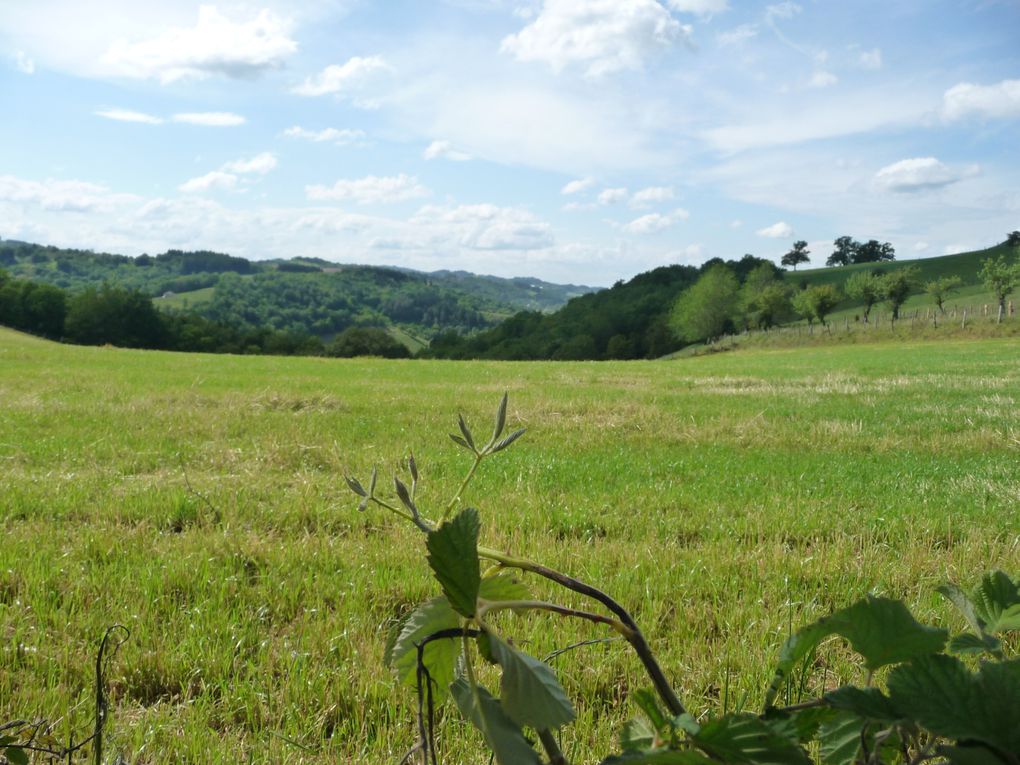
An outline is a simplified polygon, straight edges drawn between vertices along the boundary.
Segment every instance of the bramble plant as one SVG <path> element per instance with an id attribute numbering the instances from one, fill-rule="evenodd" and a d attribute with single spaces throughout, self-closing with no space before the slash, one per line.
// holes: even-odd
<path id="1" fill-rule="evenodd" d="M 498 611 L 541 611 L 610 627 L 629 643 L 640 659 L 655 691 L 639 690 L 632 697 L 642 714 L 625 725 L 620 735 L 621 753 L 604 757 L 602 765 L 709 765 L 722 762 L 743 765 L 790 764 L 859 765 L 945 763 L 952 765 L 1020 765 L 1020 658 L 1007 658 L 1002 634 L 1020 629 L 1020 591 L 1016 582 L 1000 571 L 985 576 L 971 594 L 951 584 L 938 589 L 962 614 L 969 630 L 950 638 L 948 630 L 920 624 L 901 601 L 871 595 L 794 633 L 784 644 L 761 714 L 735 711 L 698 722 L 681 703 L 632 617 L 621 605 L 599 589 L 540 564 L 479 545 L 480 516 L 475 508 L 461 508 L 464 494 L 481 461 L 511 446 L 525 431 L 518 430 L 503 438 L 508 400 L 505 394 L 498 407 L 492 437 L 480 448 L 463 417 L 459 420 L 460 434 L 450 437 L 473 456 L 473 463 L 459 489 L 434 522 L 421 511 L 415 495 L 419 477 L 413 455 L 407 460 L 411 486 L 394 477 L 395 501 L 379 497 L 375 470 L 366 487 L 354 477 L 345 480 L 361 499 L 359 510 L 374 504 L 412 522 L 424 533 L 428 564 L 443 593 L 404 615 L 390 632 L 384 659 L 401 681 L 417 689 L 417 742 L 401 762 L 439 763 L 434 727 L 435 707 L 450 695 L 463 716 L 479 730 L 499 765 L 539 764 L 543 761 L 525 731 L 533 731 L 551 765 L 566 765 L 555 732 L 575 719 L 574 707 L 549 665 L 517 649 L 510 637 L 496 630 L 488 617 Z M 842 637 L 863 661 L 864 683 L 838 687 L 808 701 L 794 700 L 792 677 L 806 677 L 824 640 Z M 597 602 L 607 613 L 583 610 L 533 598 L 514 572 L 536 575 Z M 499 697 L 481 684 L 476 668 L 481 660 L 500 667 Z M 785 706 L 776 706 L 783 693 Z"/>

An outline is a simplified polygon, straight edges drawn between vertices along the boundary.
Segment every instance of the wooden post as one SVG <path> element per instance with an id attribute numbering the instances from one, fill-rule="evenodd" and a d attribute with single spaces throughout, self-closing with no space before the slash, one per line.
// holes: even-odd
<path id="1" fill-rule="evenodd" d="M 962 330 L 966 328 L 967 315 L 967 311 L 966 307 L 963 311 L 963 316 L 961 326 Z"/>
<path id="2" fill-rule="evenodd" d="M 1002 319 L 1003 315 L 1003 307 L 1001 303 L 1000 303 L 998 307 L 997 320 L 996 324 L 1001 324 Z"/>

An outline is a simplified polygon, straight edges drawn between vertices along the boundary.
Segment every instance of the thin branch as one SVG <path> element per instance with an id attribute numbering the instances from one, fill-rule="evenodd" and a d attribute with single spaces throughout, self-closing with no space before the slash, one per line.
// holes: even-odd
<path id="1" fill-rule="evenodd" d="M 593 645 L 616 642 L 622 639 L 621 637 L 604 637 L 585 640 L 574 643 L 553 651 L 541 659 L 545 663 L 550 663 L 561 655 L 576 649 Z"/>
<path id="2" fill-rule="evenodd" d="M 629 639 L 633 633 L 632 629 L 618 620 L 595 613 L 580 610 L 542 601 L 528 600 L 486 601 L 483 600 L 478 609 L 477 617 L 481 622 L 489 611 L 510 610 L 543 610 L 607 625 L 617 631 L 625 638 Z"/>
<path id="3" fill-rule="evenodd" d="M 560 749 L 558 743 L 552 733 L 547 729 L 538 730 L 538 737 L 550 760 L 549 765 L 570 765 Z"/>

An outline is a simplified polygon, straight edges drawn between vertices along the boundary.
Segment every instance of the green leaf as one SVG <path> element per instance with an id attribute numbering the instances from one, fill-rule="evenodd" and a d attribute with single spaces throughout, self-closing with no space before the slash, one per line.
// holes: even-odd
<path id="1" fill-rule="evenodd" d="M 363 497 L 369 496 L 357 478 L 345 476 L 345 480 L 349 488 L 355 493 Z"/>
<path id="2" fill-rule="evenodd" d="M 28 755 L 24 749 L 17 747 L 9 747 L 5 749 L 5 757 L 11 765 L 28 765 L 29 761 Z"/>
<path id="3" fill-rule="evenodd" d="M 513 432 L 501 440 L 493 446 L 490 453 L 496 453 L 506 448 L 523 435 L 526 431 L 523 427 Z"/>
<path id="4" fill-rule="evenodd" d="M 829 635 L 838 635 L 848 640 L 856 652 L 864 658 L 866 669 L 873 671 L 883 666 L 903 662 L 913 657 L 939 652 L 944 646 L 949 635 L 945 630 L 924 626 L 916 621 L 901 601 L 870 595 L 851 606 L 819 620 L 796 633 L 784 644 L 774 678 L 766 694 L 766 707 L 771 706 L 780 688 L 795 665 Z"/>
<path id="5" fill-rule="evenodd" d="M 653 748 L 656 741 L 656 731 L 645 717 L 636 717 L 623 724 L 620 734 L 620 741 L 622 749 L 626 752 L 636 752 L 645 751 Z"/>
<path id="6" fill-rule="evenodd" d="M 986 653 L 997 655 L 1001 654 L 1001 641 L 994 636 L 983 632 L 979 635 L 968 633 L 963 633 L 949 640 L 948 648 L 950 652 L 963 655 L 970 655 Z"/>
<path id="7" fill-rule="evenodd" d="M 490 635 L 490 645 L 493 656 L 502 668 L 501 689 L 501 703 L 507 714 L 519 725 L 527 725 L 537 730 L 554 729 L 572 721 L 576 715 L 574 708 L 551 668 L 539 660 L 515 649 L 497 637 Z"/>
<path id="8" fill-rule="evenodd" d="M 1020 594 L 1015 583 L 1002 571 L 996 571 L 984 576 L 973 595 L 974 606 L 977 617 L 984 622 L 985 631 L 993 633 L 1020 628 Z"/>
<path id="9" fill-rule="evenodd" d="M 515 575 L 509 572 L 504 572 L 482 578 L 479 591 L 479 598 L 488 601 L 508 601 L 527 600 L 531 599 L 531 593 L 519 580 Z"/>
<path id="10" fill-rule="evenodd" d="M 903 716 L 880 690 L 872 687 L 860 688 L 853 686 L 845 686 L 824 694 L 823 698 L 834 709 L 853 713 L 860 717 L 886 723 L 891 723 L 900 720 Z"/>
<path id="11" fill-rule="evenodd" d="M 626 752 L 608 757 L 601 761 L 600 765 L 718 765 L 715 761 L 698 752 L 691 750 L 681 750 L 659 749 L 650 751 L 636 752 Z"/>
<path id="12" fill-rule="evenodd" d="M 948 765 L 1006 765 L 1006 761 L 1001 758 L 987 748 L 979 745 L 956 747 L 944 746 L 938 748 L 938 754 L 946 758 Z"/>
<path id="13" fill-rule="evenodd" d="M 664 738 L 670 735 L 672 728 L 665 713 L 661 708 L 657 698 L 654 693 L 647 689 L 639 689 L 633 694 L 633 699 L 656 731 Z"/>
<path id="14" fill-rule="evenodd" d="M 476 644 L 480 654 L 487 663 L 494 665 L 498 663 L 492 650 L 492 636 L 487 632 L 482 632 L 476 639 Z"/>
<path id="15" fill-rule="evenodd" d="M 502 432 L 505 426 L 508 398 L 508 394 L 504 393 L 496 412 L 493 434 L 490 440 L 490 446 L 496 443 Z"/>
<path id="16" fill-rule="evenodd" d="M 796 740 L 780 735 L 765 722 L 757 717 L 746 713 L 724 715 L 704 723 L 699 733 L 692 738 L 698 746 L 711 755 L 733 765 L 811 765 L 811 761 L 805 751 Z"/>
<path id="17" fill-rule="evenodd" d="M 821 724 L 836 715 L 836 710 L 823 706 L 802 709 L 790 712 L 773 709 L 768 710 L 762 719 L 780 735 L 790 739 L 795 739 L 804 745 L 814 739 Z"/>
<path id="18" fill-rule="evenodd" d="M 393 669 L 402 683 L 412 686 L 417 684 L 417 646 L 423 639 L 436 632 L 461 627 L 461 621 L 445 597 L 438 597 L 421 605 L 402 619 L 392 633 L 394 637 L 387 646 L 384 656 L 384 663 Z M 456 639 L 433 640 L 426 645 L 423 654 L 423 661 L 435 685 L 434 690 L 438 698 L 443 698 L 449 683 L 453 680 L 456 662 L 461 652 L 461 642 Z"/>
<path id="19" fill-rule="evenodd" d="M 821 725 L 818 736 L 822 761 L 826 765 L 853 765 L 861 748 L 861 741 L 865 720 L 850 712 L 841 711 L 833 719 L 826 722 Z"/>
<path id="20" fill-rule="evenodd" d="M 528 743 L 519 727 L 506 715 L 499 702 L 484 687 L 470 684 L 463 678 L 459 678 L 450 685 L 450 691 L 462 715 L 478 729 L 500 765 L 540 765 L 539 755 Z"/>
<path id="21" fill-rule="evenodd" d="M 983 632 L 983 624 L 978 618 L 974 605 L 970 598 L 962 589 L 955 585 L 951 584 L 946 584 L 937 588 L 937 591 L 953 603 L 965 618 L 969 626 L 976 632 Z"/>
<path id="22" fill-rule="evenodd" d="M 477 510 L 469 508 L 427 535 L 428 562 L 454 610 L 467 618 L 474 617 L 480 586 L 480 568 L 477 553 L 477 543 L 479 531 L 479 519 Z"/>
<path id="23" fill-rule="evenodd" d="M 464 439 L 471 450 L 477 452 L 472 434 L 468 427 L 463 415 L 458 415 L 458 421 L 460 429 Z"/>
<path id="24" fill-rule="evenodd" d="M 957 657 L 945 655 L 935 655 L 917 658 L 892 670 L 887 681 L 890 698 L 895 706 L 931 732 L 951 739 L 981 742 L 1007 752 L 1020 751 L 1020 659 L 983 663 L 977 673 L 971 673 Z"/>
<path id="25" fill-rule="evenodd" d="M 474 454 L 474 450 L 470 444 L 466 440 L 461 437 L 454 434 L 450 434 L 450 437 L 453 441 L 467 450 L 473 452 Z"/>

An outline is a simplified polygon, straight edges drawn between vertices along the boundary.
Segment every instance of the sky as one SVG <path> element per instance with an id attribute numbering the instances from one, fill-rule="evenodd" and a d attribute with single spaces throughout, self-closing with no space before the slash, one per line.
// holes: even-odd
<path id="1" fill-rule="evenodd" d="M 198 3 L 185 0 L 0 0 L 0 237 L 131 255 L 177 249 L 211 249 L 253 259 L 312 256 L 339 262 L 445 269 L 605 286 L 658 266 L 753 254 L 778 260 L 800 238 L 808 242 L 813 265 L 823 265 L 837 236 L 890 241 L 902 260 L 991 246 L 1020 224 L 1020 0 L 804 0 L 767 3 L 718 0 L 259 0 Z"/>

